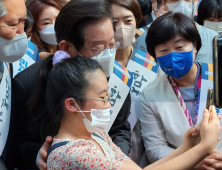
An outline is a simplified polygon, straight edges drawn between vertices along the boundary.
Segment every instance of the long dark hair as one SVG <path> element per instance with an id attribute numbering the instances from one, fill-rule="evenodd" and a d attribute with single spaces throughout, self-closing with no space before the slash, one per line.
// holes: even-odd
<path id="1" fill-rule="evenodd" d="M 48 52 L 50 52 L 49 47 L 48 49 L 48 44 L 43 41 L 38 37 L 40 37 L 38 32 L 36 24 L 38 21 L 39 16 L 44 9 L 45 7 L 50 6 L 55 8 L 60 11 L 61 9 L 61 8 L 57 3 L 52 0 L 34 0 L 29 4 L 28 8 L 31 12 L 33 16 L 34 20 L 34 27 L 33 34 L 31 40 L 34 44 L 35 44 L 40 48 Z"/>
<path id="2" fill-rule="evenodd" d="M 44 142 L 45 137 L 49 135 L 54 137 L 58 132 L 60 127 L 60 123 L 62 118 L 64 114 L 64 100 L 70 97 L 74 98 L 77 103 L 81 106 L 85 104 L 84 98 L 86 94 L 87 89 L 91 86 L 89 73 L 93 74 L 102 69 L 97 61 L 89 58 L 78 56 L 70 58 L 65 59 L 61 62 L 52 67 L 52 59 L 53 55 L 47 57 L 39 70 L 37 82 L 38 82 L 35 92 L 30 100 L 29 105 L 31 133 L 33 137 L 41 132 L 41 137 Z"/>

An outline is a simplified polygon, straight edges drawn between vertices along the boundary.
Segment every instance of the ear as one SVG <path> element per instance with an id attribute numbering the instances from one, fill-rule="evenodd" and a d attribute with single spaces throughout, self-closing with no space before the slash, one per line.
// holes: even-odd
<path id="1" fill-rule="evenodd" d="M 154 12 L 157 19 L 159 16 L 158 9 L 156 8 Z"/>
<path id="2" fill-rule="evenodd" d="M 194 49 L 193 50 L 196 55 L 197 52 L 197 46 L 195 41 L 194 45 Z"/>
<path id="3" fill-rule="evenodd" d="M 66 52 L 68 54 L 72 57 L 78 55 L 74 48 L 70 43 L 71 42 L 65 41 L 67 40 L 62 40 L 59 44 L 59 49 Z"/>
<path id="4" fill-rule="evenodd" d="M 75 113 L 73 112 L 79 111 L 78 107 L 77 107 L 75 102 L 74 102 L 72 98 L 67 98 L 64 103 L 66 105 L 64 107 L 69 111 Z"/>

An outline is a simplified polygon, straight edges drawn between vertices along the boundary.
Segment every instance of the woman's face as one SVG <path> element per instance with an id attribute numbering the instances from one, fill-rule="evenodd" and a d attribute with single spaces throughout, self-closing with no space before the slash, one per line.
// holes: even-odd
<path id="1" fill-rule="evenodd" d="M 99 100 L 103 100 L 108 94 L 108 85 L 106 77 L 104 73 L 100 70 L 94 74 L 90 74 L 89 77 L 91 84 L 91 86 L 86 93 L 86 101 L 85 105 L 82 107 L 81 108 L 82 111 L 91 111 L 91 109 L 96 109 L 103 110 L 111 107 L 110 103 L 108 102 L 105 106 L 103 101 L 99 101 Z M 92 119 L 90 115 L 90 112 L 84 112 L 84 116 L 85 115 L 87 119 L 91 121 Z M 98 99 L 96 100 L 89 100 L 91 99 Z"/>
<path id="2" fill-rule="evenodd" d="M 136 24 L 136 20 L 132 12 L 129 10 L 121 6 L 116 4 L 117 3 L 113 3 L 112 6 L 112 10 L 114 21 L 115 26 L 118 26 L 123 24 L 124 25 L 134 25 Z"/>
<path id="3" fill-rule="evenodd" d="M 38 30 L 41 31 L 45 28 L 53 24 L 55 24 L 55 21 L 60 11 L 57 9 L 51 6 L 46 6 L 42 11 L 40 14 L 36 23 L 37 27 Z"/>
<path id="4" fill-rule="evenodd" d="M 204 21 L 218 22 L 222 22 L 222 17 L 220 18 L 216 17 L 218 16 L 213 14 L 205 20 Z"/>
<path id="5" fill-rule="evenodd" d="M 167 42 L 159 45 L 155 47 L 155 53 L 157 58 L 160 57 L 161 57 L 173 52 L 188 52 L 192 50 L 193 48 L 193 59 L 194 61 L 197 52 L 196 47 L 193 47 L 193 43 L 187 40 L 182 36 L 180 35 L 176 35 L 174 38 Z"/>

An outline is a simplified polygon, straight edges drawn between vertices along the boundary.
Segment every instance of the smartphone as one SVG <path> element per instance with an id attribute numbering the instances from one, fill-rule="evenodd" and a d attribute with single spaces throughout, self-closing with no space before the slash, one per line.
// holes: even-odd
<path id="1" fill-rule="evenodd" d="M 212 88 L 208 88 L 207 96 L 206 109 L 210 110 L 209 109 L 210 105 L 214 105 L 214 100 L 212 99 L 214 99 L 213 95 L 214 97 L 213 89 Z"/>
<path id="2" fill-rule="evenodd" d="M 217 108 L 222 108 L 222 37 L 216 36 L 213 40 L 213 86 L 214 90 L 213 94 L 214 104 Z"/>

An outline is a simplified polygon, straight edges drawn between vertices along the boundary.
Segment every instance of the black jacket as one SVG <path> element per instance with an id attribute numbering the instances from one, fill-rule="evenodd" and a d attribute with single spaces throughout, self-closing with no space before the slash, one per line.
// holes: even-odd
<path id="1" fill-rule="evenodd" d="M 21 169 L 36 169 L 36 158 L 39 150 L 42 145 L 45 141 L 41 141 L 41 135 L 35 137 L 35 139 L 31 138 L 29 132 L 29 117 L 27 109 L 27 103 L 35 88 L 37 72 L 44 60 L 41 60 L 31 66 L 17 75 L 12 81 L 14 90 L 12 95 L 14 99 L 12 102 L 13 112 L 16 116 L 15 135 L 15 147 L 14 152 L 15 158 L 15 167 Z M 130 94 L 129 94 L 126 99 L 109 133 L 110 136 L 115 144 L 127 155 L 129 154 L 131 147 L 131 130 L 129 122 L 127 120 L 129 116 L 130 112 L 131 101 Z"/>

